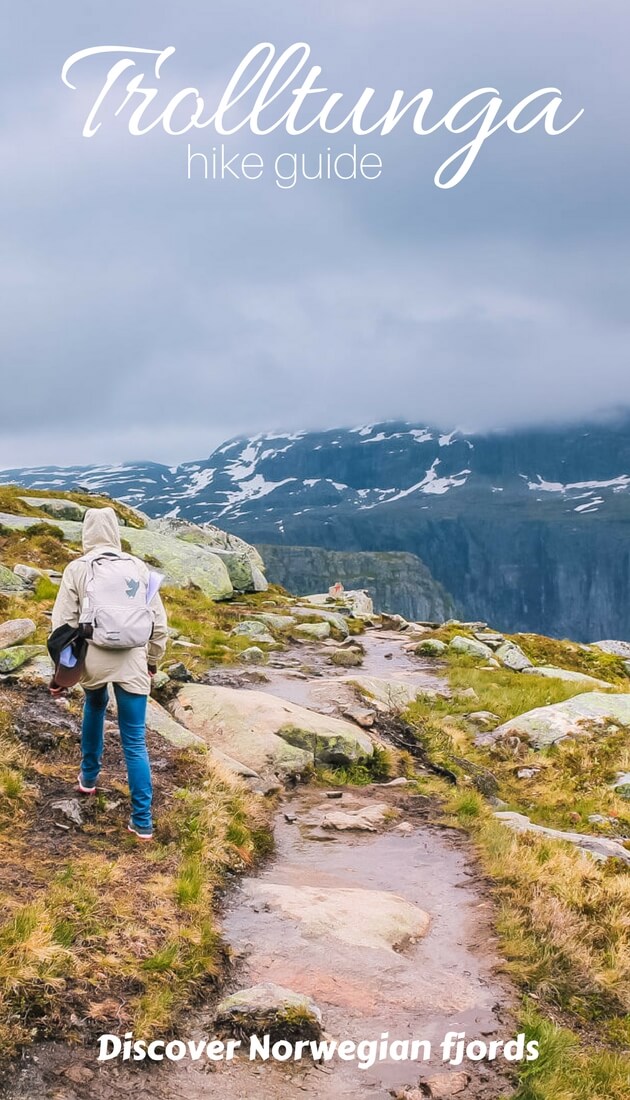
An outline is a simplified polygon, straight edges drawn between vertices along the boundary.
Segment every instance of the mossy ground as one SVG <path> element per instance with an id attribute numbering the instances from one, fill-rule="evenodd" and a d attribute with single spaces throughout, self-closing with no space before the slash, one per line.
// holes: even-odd
<path id="1" fill-rule="evenodd" d="M 475 730 L 465 717 L 470 711 L 489 710 L 505 721 L 527 710 L 558 702 L 589 689 L 583 685 L 484 668 L 464 657 L 450 657 L 444 666 L 453 694 L 452 698 L 421 697 L 404 715 L 427 753 L 457 777 L 455 790 L 434 777 L 424 783 L 442 795 L 446 822 L 466 830 L 475 842 L 483 868 L 489 876 L 498 907 L 498 931 L 506 969 L 523 992 L 522 1026 L 530 1038 L 540 1039 L 542 1056 L 521 1071 L 515 1100 L 618 1100 L 629 1095 L 628 1052 L 630 1044 L 630 868 L 619 861 L 597 862 L 570 845 L 529 834 L 514 834 L 493 816 L 491 804 L 476 787 L 480 767 L 494 778 L 493 793 L 532 820 L 559 828 L 624 837 L 630 835 L 630 804 L 610 788 L 616 772 L 630 767 L 630 733 L 614 726 L 589 730 L 544 752 L 500 747 L 481 748 L 474 745 Z M 580 647 L 535 636 L 514 637 L 531 659 L 609 679 L 615 690 L 628 690 L 627 676 L 617 659 L 587 652 Z M 536 769 L 532 777 L 518 779 L 521 769 Z M 593 813 L 607 819 L 599 825 L 588 821 Z M 463 697 L 460 692 L 473 687 L 476 698 Z"/>
<path id="2" fill-rule="evenodd" d="M 6 512 L 14 515 L 37 516 L 50 520 L 50 515 L 43 510 L 25 503 L 21 498 L 51 498 L 67 500 L 88 507 L 112 507 L 125 525 L 138 528 L 144 526 L 144 522 L 135 511 L 119 501 L 103 496 L 77 491 L 69 492 L 65 491 L 55 492 L 48 490 L 27 489 L 22 486 L 0 485 L 0 512 Z"/>
<path id="3" fill-rule="evenodd" d="M 244 867 L 269 846 L 266 824 L 248 792 L 211 765 L 205 753 L 177 750 L 150 734 L 148 740 L 154 767 L 156 839 L 151 847 L 142 847 L 125 830 L 129 810 L 124 767 L 117 735 L 110 736 L 98 797 L 83 802 L 85 823 L 79 830 L 52 809 L 54 800 L 72 797 L 78 757 L 78 715 L 38 694 L 4 688 L 0 692 L 0 842 L 3 852 L 0 892 L 0 1045 L 5 1061 L 37 1037 L 62 1037 L 81 1042 L 105 1031 L 130 1027 L 146 1035 L 168 1032 L 195 997 L 219 976 L 224 955 L 213 917 L 214 895 L 227 869 Z M 41 725 L 47 736 L 46 750 L 37 749 L 37 732 Z"/>

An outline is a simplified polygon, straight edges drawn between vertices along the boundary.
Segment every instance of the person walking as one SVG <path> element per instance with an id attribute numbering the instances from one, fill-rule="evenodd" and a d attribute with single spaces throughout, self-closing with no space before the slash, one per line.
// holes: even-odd
<path id="1" fill-rule="evenodd" d="M 53 632 L 75 627 L 87 641 L 84 663 L 81 667 L 79 680 L 85 692 L 81 742 L 81 763 L 77 788 L 80 793 L 94 795 L 103 757 L 105 715 L 108 702 L 108 686 L 112 684 L 117 706 L 119 731 L 126 763 L 132 813 L 127 828 L 144 842 L 153 838 L 151 769 L 146 744 L 146 712 L 152 677 L 165 652 L 167 639 L 167 616 L 158 590 L 163 577 L 150 571 L 143 561 L 123 551 L 118 520 L 113 507 L 87 508 L 83 523 L 83 555 L 66 566 L 52 613 Z M 52 694 L 58 694 L 64 689 L 53 680 L 50 686 Z"/>

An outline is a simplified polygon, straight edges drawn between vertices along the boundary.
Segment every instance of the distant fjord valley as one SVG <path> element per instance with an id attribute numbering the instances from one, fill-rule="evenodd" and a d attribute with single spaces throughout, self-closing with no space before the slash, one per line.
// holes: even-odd
<path id="1" fill-rule="evenodd" d="M 323 591 L 338 579 L 348 588 L 369 588 L 377 608 L 422 620 L 442 620 L 450 616 L 498 623 L 503 630 L 534 632 L 586 642 L 606 638 L 630 638 L 630 418 L 613 423 L 478 434 L 446 433 L 421 425 L 397 421 L 336 430 L 261 434 L 228 440 L 204 460 L 169 467 L 149 461 L 106 466 L 16 468 L 0 471 L 0 483 L 54 491 L 81 489 L 109 495 L 154 517 L 178 517 L 201 524 L 214 523 L 258 546 L 266 562 L 268 578 L 300 593 Z"/>

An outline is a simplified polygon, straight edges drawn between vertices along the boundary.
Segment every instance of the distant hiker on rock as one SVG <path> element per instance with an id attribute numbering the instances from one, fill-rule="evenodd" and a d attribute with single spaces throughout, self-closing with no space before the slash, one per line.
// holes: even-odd
<path id="1" fill-rule="evenodd" d="M 145 738 L 146 707 L 152 678 L 165 651 L 167 638 L 167 618 L 159 593 L 162 576 L 151 572 L 144 562 L 122 550 L 119 524 L 114 509 L 107 507 L 86 510 L 83 525 L 83 556 L 66 566 L 52 614 L 53 633 L 48 644 L 55 663 L 55 674 L 49 690 L 58 695 L 71 681 L 80 682 L 85 692 L 81 747 L 82 757 L 77 789 L 84 794 L 94 794 L 102 762 L 105 714 L 108 702 L 108 685 L 112 683 L 116 699 L 121 740 L 126 762 L 132 809 L 128 829 L 142 840 L 152 840 L 152 779 Z"/>

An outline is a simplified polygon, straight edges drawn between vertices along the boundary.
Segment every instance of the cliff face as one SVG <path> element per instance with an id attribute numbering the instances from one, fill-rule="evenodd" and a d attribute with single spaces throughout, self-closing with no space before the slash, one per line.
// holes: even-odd
<path id="1" fill-rule="evenodd" d="M 331 584 L 340 581 L 346 589 L 369 589 L 376 610 L 397 613 L 411 619 L 443 621 L 455 615 L 455 604 L 424 564 L 414 554 L 391 552 L 353 552 L 333 551 L 311 546 L 281 546 L 269 544 L 257 547 L 265 562 L 269 581 L 283 585 L 289 591 L 300 594 L 327 591 Z"/>
<path id="2" fill-rule="evenodd" d="M 420 425 L 393 423 L 321 432 L 262 435 L 228 441 L 204 461 L 169 468 L 152 463 L 107 467 L 2 471 L 0 479 L 43 489 L 83 487 L 113 495 L 153 515 L 183 518 L 200 523 L 212 522 L 254 543 L 287 547 L 287 565 L 274 555 L 276 577 L 292 575 L 289 547 L 318 547 L 326 551 L 398 552 L 416 557 L 454 601 L 459 616 L 484 618 L 510 630 L 526 630 L 590 641 L 601 636 L 630 638 L 630 422 L 484 435 L 444 434 Z M 298 588 L 321 588 L 330 574 L 329 561 L 310 552 L 300 558 Z M 391 561 L 391 581 L 379 564 L 378 592 L 404 583 L 409 614 L 423 616 L 424 594 L 413 604 L 412 585 Z M 402 595 L 389 603 L 401 607 Z"/>

